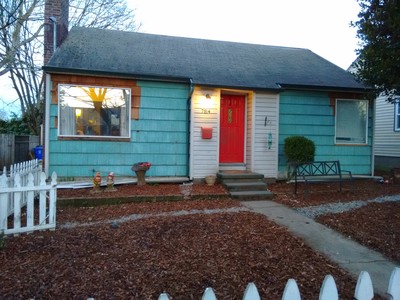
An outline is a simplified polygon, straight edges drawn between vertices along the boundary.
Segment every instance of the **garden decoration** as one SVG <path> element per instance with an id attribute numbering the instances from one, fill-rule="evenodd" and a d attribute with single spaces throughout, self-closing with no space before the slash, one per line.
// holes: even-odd
<path id="1" fill-rule="evenodd" d="M 113 172 L 110 172 L 107 177 L 107 182 L 106 180 L 107 186 L 105 191 L 110 192 L 116 191 L 117 190 L 114 186 L 114 178 L 115 176 Z"/>
<path id="2" fill-rule="evenodd" d="M 101 177 L 100 172 L 96 172 L 96 173 L 93 179 L 93 190 L 90 192 L 96 193 L 101 192 L 100 187 L 102 178 L 101 180 Z"/>
<path id="3" fill-rule="evenodd" d="M 391 169 L 391 176 L 393 183 L 400 183 L 400 168 L 395 168 Z"/>
<path id="4" fill-rule="evenodd" d="M 147 170 L 151 167 L 151 163 L 147 162 L 137 162 L 139 163 L 135 163 L 132 167 L 132 170 L 136 173 L 137 179 L 137 185 L 146 185 L 145 176 Z"/>
<path id="5" fill-rule="evenodd" d="M 216 181 L 216 176 L 214 175 L 209 175 L 205 177 L 205 181 L 208 186 L 213 186 Z"/>

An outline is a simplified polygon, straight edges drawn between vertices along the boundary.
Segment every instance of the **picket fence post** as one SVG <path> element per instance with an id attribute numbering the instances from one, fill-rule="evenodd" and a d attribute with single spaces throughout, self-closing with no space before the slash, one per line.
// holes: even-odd
<path id="1" fill-rule="evenodd" d="M 372 300 L 374 296 L 373 287 L 371 279 L 369 273 L 365 271 L 361 271 L 360 275 L 359 275 L 355 290 L 354 299 L 359 300 Z"/>
<path id="2" fill-rule="evenodd" d="M 49 210 L 48 215 L 49 213 L 49 218 L 48 222 L 51 224 L 56 224 L 56 209 L 57 189 L 56 190 L 57 183 L 57 175 L 55 171 L 53 171 L 51 178 L 51 187 L 52 187 L 49 192 Z"/>
<path id="3" fill-rule="evenodd" d="M 7 224 L 8 210 L 7 205 L 8 207 L 8 195 L 5 193 L 1 193 L 0 196 L 0 233 L 2 233 L 6 228 Z M 8 186 L 8 176 L 7 178 L 6 172 L 3 171 L 3 173 L 0 178 L 0 189 L 7 188 Z"/>
<path id="4" fill-rule="evenodd" d="M 256 285 L 252 282 L 247 285 L 247 286 L 244 293 L 243 300 L 260 300 L 260 297 Z"/>
<path id="5" fill-rule="evenodd" d="M 339 298 L 337 288 L 334 279 L 331 275 L 326 275 L 324 279 L 323 283 L 321 287 L 319 298 L 319 300 L 338 300 Z"/>
<path id="6" fill-rule="evenodd" d="M 27 201 L 27 227 L 33 227 L 34 223 L 34 192 L 35 191 L 31 190 L 26 193 Z M 29 173 L 28 178 L 27 187 L 34 187 L 34 178 L 32 173 Z"/>
<path id="7" fill-rule="evenodd" d="M 206 289 L 202 297 L 202 300 L 217 300 L 216 296 L 212 288 L 206 288 Z"/>
<path id="8" fill-rule="evenodd" d="M 46 190 L 41 190 L 39 193 L 39 223 L 40 225 L 45 223 L 46 219 Z M 39 186 L 44 187 L 42 186 L 46 186 L 46 177 L 45 173 L 42 172 L 40 176 L 40 181 Z"/>
<path id="9" fill-rule="evenodd" d="M 400 298 L 400 268 L 396 267 L 394 271 L 392 273 L 389 282 L 388 289 L 387 293 L 389 297 L 389 300 L 399 300 Z"/>
<path id="10" fill-rule="evenodd" d="M 14 229 L 18 229 L 17 230 L 21 227 L 21 206 L 22 192 L 18 191 L 16 192 L 14 192 L 14 207 L 13 211 L 14 217 L 13 216 L 14 222 Z M 17 188 L 21 187 L 21 178 L 19 174 L 17 173 L 14 178 L 14 187 Z"/>
<path id="11" fill-rule="evenodd" d="M 170 300 L 170 299 L 167 293 L 163 293 L 159 295 L 158 300 Z"/>
<path id="12" fill-rule="evenodd" d="M 296 281 L 293 279 L 289 279 L 287 282 L 287 283 L 284 290 L 282 300 L 301 300 L 300 292 L 299 291 Z"/>

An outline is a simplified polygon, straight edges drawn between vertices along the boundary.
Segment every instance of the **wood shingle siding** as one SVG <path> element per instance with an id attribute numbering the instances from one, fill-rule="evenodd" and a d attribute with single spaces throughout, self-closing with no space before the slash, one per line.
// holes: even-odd
<path id="1" fill-rule="evenodd" d="M 293 91 L 280 94 L 280 113 L 279 130 L 280 134 L 279 149 L 279 172 L 283 174 L 286 170 L 286 159 L 284 155 L 284 139 L 290 136 L 297 135 L 305 136 L 315 142 L 316 152 L 315 160 L 339 160 L 343 168 L 350 170 L 354 174 L 372 174 L 371 164 L 372 158 L 371 154 L 372 144 L 372 105 L 369 106 L 368 133 L 368 141 L 367 145 L 335 145 L 335 110 L 332 105 L 329 93 L 311 92 L 297 92 Z"/>
<path id="2" fill-rule="evenodd" d="M 131 84 L 138 95 L 140 90 L 140 107 L 136 108 L 140 114 L 140 119 L 131 119 L 131 138 L 127 141 L 114 141 L 76 140 L 59 140 L 57 129 L 54 125 L 50 131 L 50 171 L 56 171 L 61 177 L 88 176 L 93 176 L 93 170 L 100 171 L 103 176 L 112 171 L 118 176 L 134 176 L 131 168 L 134 163 L 141 161 L 150 161 L 152 166 L 146 175 L 151 176 L 188 176 L 188 110 L 187 103 L 189 87 L 183 84 L 170 84 L 155 82 L 139 82 L 126 80 L 110 79 L 110 84 L 105 77 L 100 82 L 96 77 L 96 84 L 117 86 Z M 57 104 L 51 104 L 50 115 L 53 120 L 50 124 L 54 124 L 58 111 Z M 93 81 L 85 81 L 86 84 L 94 84 Z M 74 79 L 74 84 L 80 83 Z"/>

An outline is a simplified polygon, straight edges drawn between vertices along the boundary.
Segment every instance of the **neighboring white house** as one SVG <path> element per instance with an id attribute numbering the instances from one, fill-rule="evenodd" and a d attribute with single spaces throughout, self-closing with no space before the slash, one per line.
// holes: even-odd
<path id="1" fill-rule="evenodd" d="M 376 106 L 375 137 L 375 168 L 389 168 L 400 167 L 400 100 L 393 104 L 386 101 L 387 97 L 381 96 L 376 99 Z"/>
<path id="2" fill-rule="evenodd" d="M 376 99 L 375 114 L 374 139 L 374 163 L 375 169 L 400 168 L 400 99 L 395 103 L 389 103 L 386 96 L 380 96 Z M 357 72 L 356 64 L 357 60 L 355 60 L 346 71 L 356 74 Z"/>

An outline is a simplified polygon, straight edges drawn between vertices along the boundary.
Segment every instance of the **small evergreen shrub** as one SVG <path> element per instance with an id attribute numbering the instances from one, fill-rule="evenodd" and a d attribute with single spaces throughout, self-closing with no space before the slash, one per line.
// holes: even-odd
<path id="1" fill-rule="evenodd" d="M 295 164 L 314 161 L 315 151 L 315 145 L 313 141 L 303 136 L 292 136 L 284 139 L 284 153 L 289 164 Z"/>

